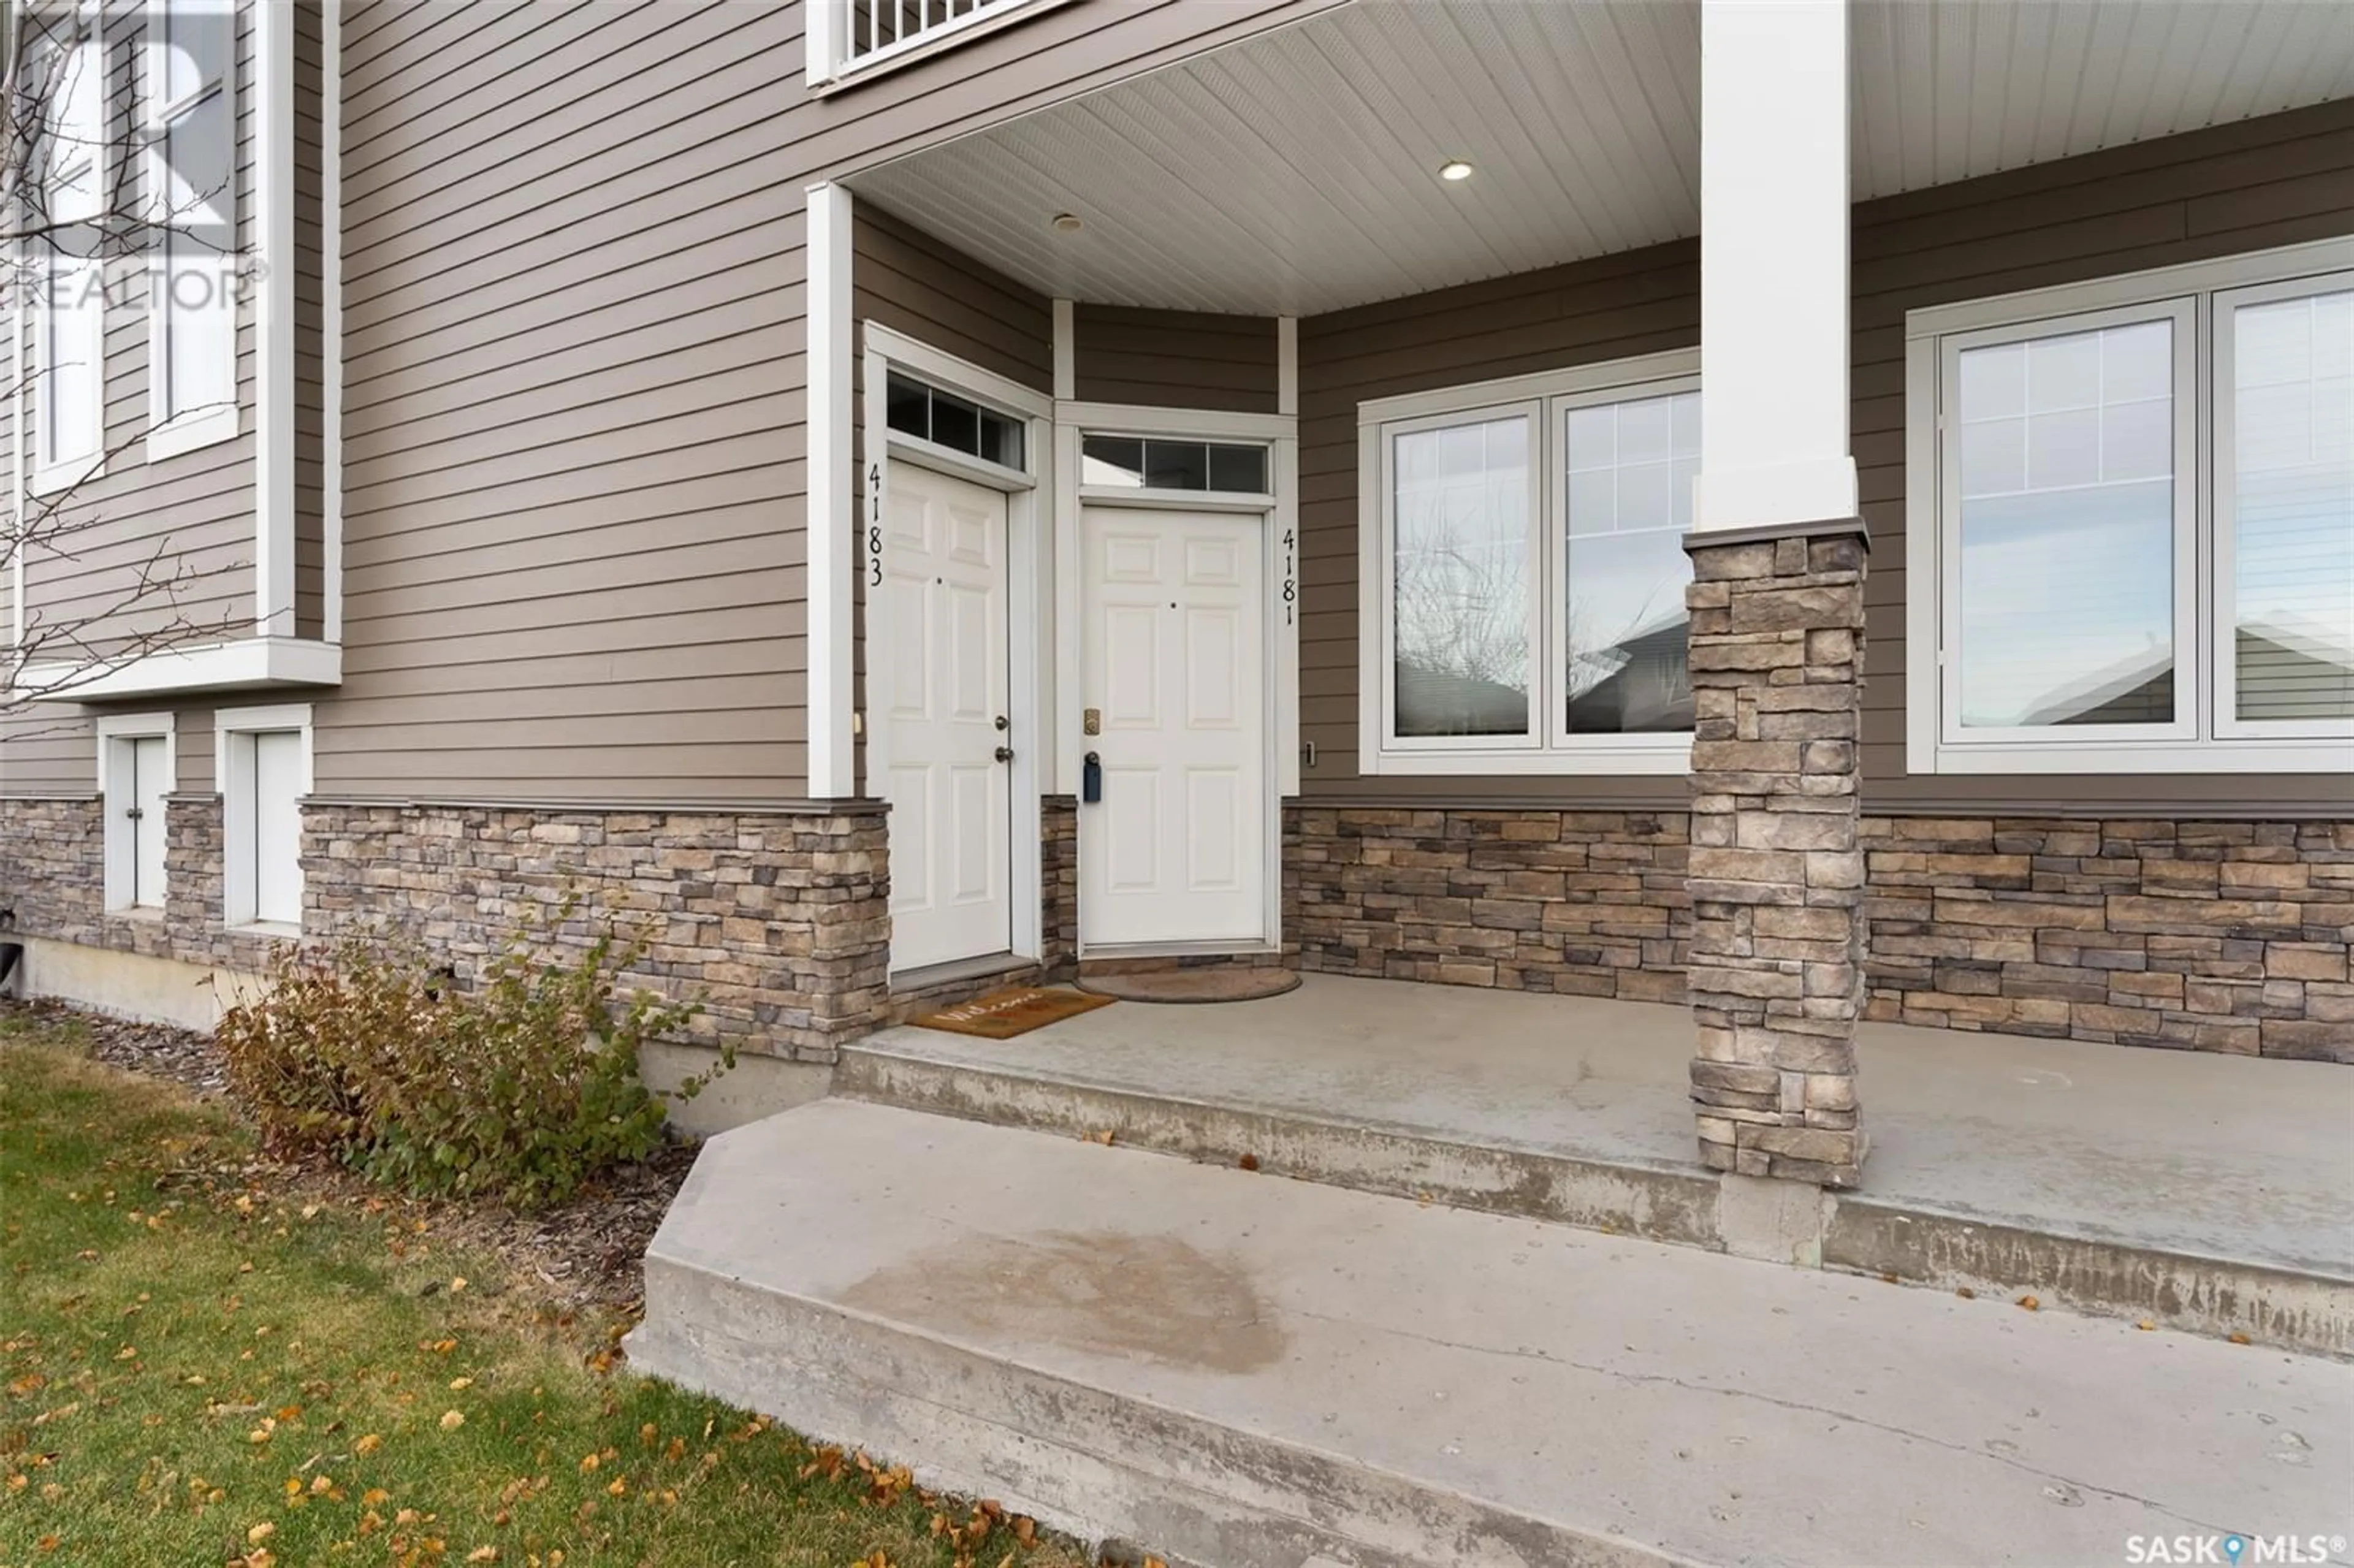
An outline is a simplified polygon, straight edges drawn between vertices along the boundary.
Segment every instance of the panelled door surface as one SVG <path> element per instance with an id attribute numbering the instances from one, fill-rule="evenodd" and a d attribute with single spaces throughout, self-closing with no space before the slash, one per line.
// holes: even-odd
<path id="1" fill-rule="evenodd" d="M 1009 507 L 1002 493 L 899 461 L 889 477 L 883 593 L 887 599 L 887 689 L 878 704 L 888 727 L 885 795 L 889 801 L 891 968 L 896 970 L 1007 951 L 1011 946 L 1011 766 L 996 754 L 1021 740 L 999 726 L 1010 712 L 1006 561 Z"/>
<path id="2" fill-rule="evenodd" d="M 1090 506 L 1083 516 L 1083 702 L 1099 715 L 1099 731 L 1080 743 L 1101 758 L 1101 800 L 1080 807 L 1081 936 L 1088 945 L 1263 940 L 1267 935 L 1262 519 L 1227 514 Z"/>
<path id="3" fill-rule="evenodd" d="M 299 856 L 301 824 L 297 803 L 303 792 L 301 781 L 301 736 L 299 732 L 268 732 L 252 736 L 254 824 L 249 841 L 254 847 L 253 882 L 256 919 L 298 925 L 302 917 L 302 880 Z"/>

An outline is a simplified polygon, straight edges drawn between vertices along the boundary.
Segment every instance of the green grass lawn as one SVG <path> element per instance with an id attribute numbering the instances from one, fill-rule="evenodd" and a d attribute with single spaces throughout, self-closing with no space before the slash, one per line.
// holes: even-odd
<path id="1" fill-rule="evenodd" d="M 1085 1558 L 1049 1540 L 1023 1546 L 1030 1524 L 918 1493 L 905 1478 L 807 1443 L 734 1409 L 611 1367 L 609 1324 L 564 1321 L 487 1269 L 441 1254 L 402 1222 L 261 1164 L 235 1120 L 170 1086 L 83 1060 L 69 1026 L 0 1019 L 0 1224 L 5 1224 L 5 1290 L 0 1304 L 0 1568 L 72 1563 L 123 1568 L 334 1563 L 676 1564 L 1023 1564 L 1065 1568 Z"/>

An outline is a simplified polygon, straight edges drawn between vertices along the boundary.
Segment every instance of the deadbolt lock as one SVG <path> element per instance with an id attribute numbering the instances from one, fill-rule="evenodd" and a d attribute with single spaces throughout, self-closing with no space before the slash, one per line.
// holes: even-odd
<path id="1" fill-rule="evenodd" d="M 1010 730 L 1010 720 L 1007 715 L 1000 715 L 995 717 L 994 727 L 998 732 L 1004 732 Z"/>
<path id="2" fill-rule="evenodd" d="M 1089 707 L 1083 711 L 1083 734 L 1089 736 L 1099 736 L 1101 729 L 1101 718 L 1100 708 Z"/>

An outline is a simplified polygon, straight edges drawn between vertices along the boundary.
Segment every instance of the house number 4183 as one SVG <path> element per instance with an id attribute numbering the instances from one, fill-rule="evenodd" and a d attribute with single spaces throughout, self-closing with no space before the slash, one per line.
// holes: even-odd
<path id="1" fill-rule="evenodd" d="M 881 517 L 881 472 L 879 464 L 870 464 L 867 486 L 869 503 L 866 535 L 866 546 L 869 558 L 868 581 L 870 587 L 880 587 L 883 581 L 883 566 L 882 562 L 883 531 Z"/>

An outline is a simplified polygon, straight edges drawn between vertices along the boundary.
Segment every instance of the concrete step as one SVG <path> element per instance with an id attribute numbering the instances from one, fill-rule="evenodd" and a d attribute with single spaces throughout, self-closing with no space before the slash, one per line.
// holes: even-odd
<path id="1" fill-rule="evenodd" d="M 2123 1561 L 2132 1537 L 2245 1531 L 2354 1534 L 2354 1369 L 2328 1361 L 1749 1261 L 832 1098 L 713 1139 L 647 1254 L 647 1319 L 627 1343 L 636 1368 L 728 1398 L 1096 1541 L 1119 1540 L 1202 1568 L 1807 1563 L 1881 1565 Z"/>
<path id="2" fill-rule="evenodd" d="M 846 1048 L 834 1073 L 833 1093 L 878 1104 L 1077 1138 L 1110 1133 L 1119 1145 L 1353 1189 L 1680 1245 L 2009 1298 L 2032 1293 L 2041 1304 L 2320 1354 L 2354 1356 L 2354 1274 L 2324 1263 L 2220 1254 L 2078 1222 L 1869 1192 L 1820 1195 L 1783 1183 L 1725 1182 L 1700 1166 L 1617 1150 L 1598 1154 L 1485 1130 L 1460 1114 L 1418 1123 L 1357 1109 L 1312 1109 L 1295 1095 L 1225 1098 L 1210 1078 L 1169 1071 L 1184 1091 L 1144 1086 L 1162 1075 L 1104 1054 L 1096 1070 L 1072 1066 L 1067 1050 L 1034 1065 L 1023 1061 L 1024 1042 L 979 1043 L 934 1032 L 902 1028 Z M 1504 1096 L 1545 1106 L 1559 1100 L 1514 1084 Z"/>

